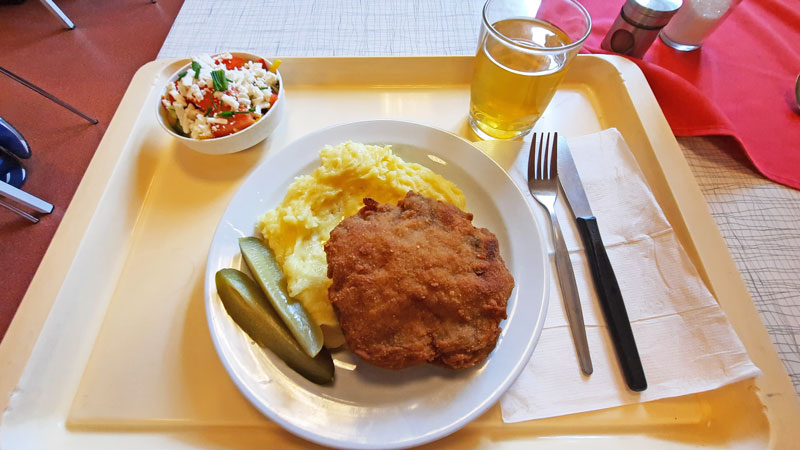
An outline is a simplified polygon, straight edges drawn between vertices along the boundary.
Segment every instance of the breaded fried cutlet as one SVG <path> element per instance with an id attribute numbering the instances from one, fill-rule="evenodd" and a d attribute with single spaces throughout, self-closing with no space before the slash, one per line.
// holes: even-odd
<path id="1" fill-rule="evenodd" d="M 489 230 L 472 226 L 473 216 L 452 205 L 410 191 L 397 205 L 381 204 L 370 198 L 363 199 L 365 205 L 357 214 L 343 220 L 332 232 L 325 246 L 329 277 L 332 281 L 328 294 L 348 345 L 358 356 L 375 365 L 391 369 L 400 369 L 428 362 L 456 369 L 471 367 L 484 360 L 494 348 L 500 332 L 499 323 L 506 318 L 506 306 L 515 282 L 500 256 L 498 240 Z"/>

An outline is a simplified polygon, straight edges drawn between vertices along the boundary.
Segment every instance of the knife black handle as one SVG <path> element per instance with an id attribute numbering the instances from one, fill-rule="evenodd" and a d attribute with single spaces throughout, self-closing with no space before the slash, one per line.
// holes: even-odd
<path id="1" fill-rule="evenodd" d="M 597 290 L 601 306 L 603 311 L 625 380 L 630 389 L 634 391 L 644 391 L 647 387 L 647 383 L 627 313 L 615 275 L 604 246 L 595 217 L 576 217 L 577 225 L 585 244 L 592 274 Z"/>

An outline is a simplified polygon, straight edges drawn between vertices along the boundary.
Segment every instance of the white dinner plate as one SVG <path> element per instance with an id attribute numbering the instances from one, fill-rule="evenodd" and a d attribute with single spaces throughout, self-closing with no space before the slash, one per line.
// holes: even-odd
<path id="1" fill-rule="evenodd" d="M 500 166 L 467 141 L 451 133 L 419 124 L 390 120 L 372 120 L 339 125 L 314 132 L 293 142 L 256 168 L 243 184 L 227 208 L 213 237 L 205 276 L 205 305 L 210 332 L 219 357 L 238 388 L 262 413 L 296 435 L 320 444 L 343 448 L 400 448 L 423 444 L 448 435 L 468 423 L 494 404 L 516 378 L 528 360 L 542 329 L 547 305 L 546 249 L 532 211 L 519 189 Z M 237 238 L 256 234 L 257 217 L 280 202 L 296 176 L 311 173 L 320 163 L 317 152 L 326 144 L 335 145 L 349 140 L 369 144 L 391 144 L 396 154 L 407 161 L 422 164 L 457 184 L 463 191 L 476 226 L 489 228 L 498 238 L 502 255 L 515 281 L 497 346 L 484 363 L 473 368 L 458 371 L 427 365 L 396 371 L 381 369 L 366 363 L 347 351 L 334 352 L 335 382 L 322 386 L 311 383 L 289 368 L 269 351 L 255 345 L 227 314 L 218 296 L 214 282 L 215 273 L 224 267 L 242 268 Z"/>

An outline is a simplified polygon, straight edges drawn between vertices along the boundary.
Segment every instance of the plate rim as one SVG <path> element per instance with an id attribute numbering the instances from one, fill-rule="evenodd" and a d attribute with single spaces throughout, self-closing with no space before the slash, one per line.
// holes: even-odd
<path id="1" fill-rule="evenodd" d="M 204 302 L 206 321 L 214 348 L 228 375 L 238 389 L 257 410 L 265 416 L 296 436 L 314 443 L 337 448 L 360 449 L 396 449 L 416 446 L 432 442 L 445 437 L 457 431 L 472 421 L 498 402 L 503 393 L 514 383 L 529 360 L 540 338 L 547 313 L 549 301 L 549 254 L 538 220 L 520 187 L 503 167 L 467 139 L 452 132 L 429 124 L 413 121 L 388 118 L 377 118 L 336 123 L 307 133 L 289 142 L 253 167 L 232 196 L 220 218 L 213 234 L 207 257 L 204 278 Z M 431 432 L 385 443 L 375 443 L 344 441 L 320 432 L 312 432 L 295 424 L 257 398 L 235 371 L 214 330 L 211 311 L 214 294 L 217 290 L 213 285 L 212 263 L 211 259 L 216 247 L 215 243 L 234 202 L 241 193 L 243 187 L 258 171 L 262 166 L 271 163 L 289 148 L 304 140 L 310 140 L 339 128 L 357 126 L 366 126 L 377 124 L 397 123 L 401 126 L 419 127 L 448 135 L 467 144 L 498 168 L 527 207 L 526 216 L 530 217 L 538 243 L 542 251 L 540 257 L 543 270 L 543 285 L 541 290 L 535 293 L 542 298 L 537 318 L 525 348 L 509 373 L 488 396 L 475 405 L 470 411 L 442 428 Z"/>

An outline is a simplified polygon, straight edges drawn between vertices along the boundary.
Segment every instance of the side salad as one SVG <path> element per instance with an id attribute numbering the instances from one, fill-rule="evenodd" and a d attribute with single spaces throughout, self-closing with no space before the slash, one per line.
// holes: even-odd
<path id="1" fill-rule="evenodd" d="M 194 58 L 189 68 L 179 74 L 174 82 L 168 84 L 161 99 L 162 106 L 166 109 L 168 122 L 175 132 L 183 136 L 198 139 L 208 139 L 226 136 L 249 127 L 266 114 L 278 99 L 279 85 L 276 69 L 280 64 L 280 60 L 269 63 L 263 59 L 253 61 L 234 56 L 228 53 L 217 55 L 205 55 Z"/>

